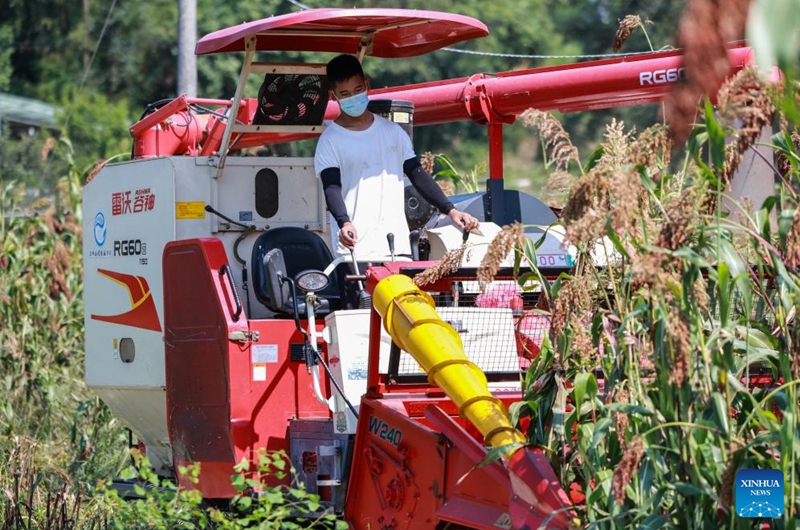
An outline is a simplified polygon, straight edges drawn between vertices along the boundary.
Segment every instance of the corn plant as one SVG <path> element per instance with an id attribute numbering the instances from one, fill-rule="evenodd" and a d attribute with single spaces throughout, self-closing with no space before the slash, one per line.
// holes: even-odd
<path id="1" fill-rule="evenodd" d="M 0 314 L 3 324 L 0 328 L 0 489 L 6 493 L 0 506 L 0 520 L 5 528 L 88 528 L 99 523 L 87 494 L 92 492 L 99 477 L 111 476 L 124 465 L 126 443 L 122 425 L 83 383 L 83 329 L 80 172 L 73 168 L 60 180 L 53 196 L 30 203 L 26 185 L 17 181 L 3 181 L 0 190 Z"/>
<path id="2" fill-rule="evenodd" d="M 577 248 L 577 267 L 552 282 L 538 282 L 551 319 L 551 330 L 524 381 L 524 399 L 511 408 L 512 416 L 527 433 L 531 444 L 545 448 L 588 528 L 750 528 L 753 520 L 738 516 L 734 502 L 734 479 L 738 469 L 778 469 L 785 478 L 785 510 L 770 522 L 777 528 L 795 528 L 800 499 L 800 427 L 798 423 L 798 385 L 800 381 L 800 328 L 795 313 L 800 294 L 800 203 L 795 187 L 798 177 L 798 138 L 792 122 L 780 113 L 785 95 L 770 88 L 755 71 L 747 69 L 722 86 L 715 109 L 707 102 L 690 137 L 685 158 L 673 172 L 671 139 L 662 125 L 636 135 L 615 121 L 607 129 L 606 140 L 574 181 L 561 216 L 568 242 Z M 772 139 L 778 162 L 776 191 L 759 206 L 727 197 L 725 190 L 744 154 L 773 120 L 783 124 Z M 516 251 L 536 265 L 536 241 L 519 241 Z M 520 278 L 520 286 L 542 275 L 534 266 L 533 272 Z"/>

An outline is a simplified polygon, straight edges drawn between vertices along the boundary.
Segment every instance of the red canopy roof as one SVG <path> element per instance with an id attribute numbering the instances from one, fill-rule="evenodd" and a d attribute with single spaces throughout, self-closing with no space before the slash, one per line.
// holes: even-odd
<path id="1" fill-rule="evenodd" d="M 197 42 L 196 55 L 237 51 L 244 51 L 246 38 L 252 35 L 256 35 L 256 50 L 269 51 L 315 51 L 355 54 L 363 38 L 373 37 L 372 50 L 367 55 L 388 58 L 411 57 L 431 52 L 455 43 L 488 35 L 488 29 L 482 22 L 467 16 L 432 11 L 395 9 L 348 9 L 327 8 L 302 11 L 245 23 L 208 34 Z"/>

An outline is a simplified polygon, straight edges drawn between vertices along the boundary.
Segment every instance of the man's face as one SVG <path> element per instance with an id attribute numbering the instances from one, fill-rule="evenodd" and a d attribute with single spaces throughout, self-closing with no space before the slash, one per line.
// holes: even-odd
<path id="1" fill-rule="evenodd" d="M 361 93 L 369 90 L 369 80 L 359 75 L 356 75 L 344 81 L 335 83 L 333 84 L 332 91 L 336 99 L 341 100 Z"/>

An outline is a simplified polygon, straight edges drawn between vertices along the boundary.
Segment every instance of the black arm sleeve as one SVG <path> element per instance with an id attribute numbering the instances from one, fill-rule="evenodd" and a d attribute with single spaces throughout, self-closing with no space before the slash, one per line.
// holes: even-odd
<path id="1" fill-rule="evenodd" d="M 434 206 L 442 213 L 447 214 L 454 209 L 454 205 L 450 202 L 445 194 L 432 177 L 421 165 L 418 158 L 414 157 L 405 161 L 403 165 L 404 172 L 408 177 L 415 189 L 421 194 L 423 198 Z"/>
<path id="2" fill-rule="evenodd" d="M 342 195 L 341 180 L 341 174 L 339 168 L 327 168 L 322 171 L 320 175 L 323 186 L 324 195 L 328 209 L 331 212 L 340 228 L 346 223 L 350 221 Z"/>

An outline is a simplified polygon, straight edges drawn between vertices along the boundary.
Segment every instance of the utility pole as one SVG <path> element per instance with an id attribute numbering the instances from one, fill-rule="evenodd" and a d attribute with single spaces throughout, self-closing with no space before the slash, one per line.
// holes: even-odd
<path id="1" fill-rule="evenodd" d="M 186 93 L 189 97 L 197 97 L 197 78 L 196 57 L 194 53 L 197 38 L 196 15 L 196 0 L 178 0 L 179 4 L 178 37 L 178 68 L 177 91 L 178 95 Z"/>

